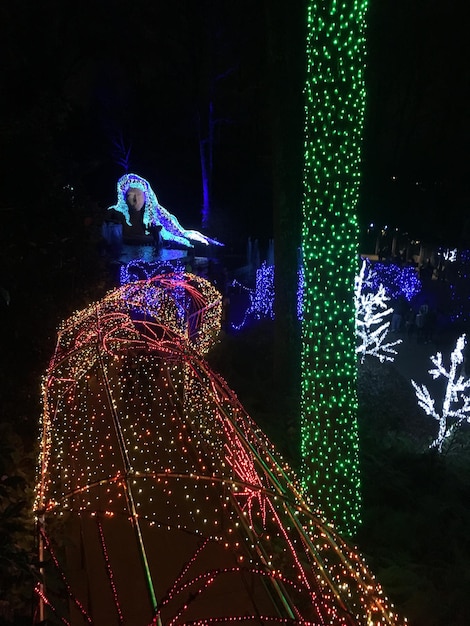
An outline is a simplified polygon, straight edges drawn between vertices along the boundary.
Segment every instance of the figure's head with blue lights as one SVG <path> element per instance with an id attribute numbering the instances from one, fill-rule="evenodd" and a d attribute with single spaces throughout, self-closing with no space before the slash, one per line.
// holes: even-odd
<path id="1" fill-rule="evenodd" d="M 159 204 L 155 194 L 147 181 L 138 175 L 129 173 L 124 175 L 118 180 L 117 187 L 117 202 L 115 206 L 109 207 L 123 214 L 127 224 L 131 226 L 130 211 L 144 211 L 143 218 L 144 229 L 147 231 L 151 225 L 158 225 L 159 221 L 157 215 Z"/>

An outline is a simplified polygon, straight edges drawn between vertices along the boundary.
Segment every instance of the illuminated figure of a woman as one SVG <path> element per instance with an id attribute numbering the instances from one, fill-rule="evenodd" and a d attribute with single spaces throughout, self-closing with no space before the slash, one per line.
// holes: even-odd
<path id="1" fill-rule="evenodd" d="M 125 241 L 140 243 L 146 238 L 151 240 L 152 236 L 164 242 L 172 242 L 187 247 L 193 247 L 193 241 L 205 244 L 224 245 L 210 238 L 195 230 L 188 230 L 182 227 L 177 218 L 159 204 L 157 197 L 147 180 L 135 174 L 129 173 L 119 179 L 117 185 L 117 203 L 107 209 L 120 213 L 124 217 L 123 228 L 123 236 Z"/>

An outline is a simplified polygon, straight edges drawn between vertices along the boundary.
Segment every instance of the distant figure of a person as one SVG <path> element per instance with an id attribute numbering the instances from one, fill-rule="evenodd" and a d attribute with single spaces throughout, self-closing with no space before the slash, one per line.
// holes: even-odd
<path id="1" fill-rule="evenodd" d="M 421 281 L 428 281 L 432 280 L 434 271 L 434 268 L 429 258 L 426 261 L 426 263 L 422 265 L 419 271 L 419 278 L 420 276 Z"/>
<path id="2" fill-rule="evenodd" d="M 415 323 L 417 334 L 417 343 L 421 343 L 425 342 L 428 335 L 427 328 L 428 324 L 429 306 L 427 303 L 423 303 L 420 307 L 415 319 Z"/>
<path id="3" fill-rule="evenodd" d="M 405 328 L 407 335 L 408 339 L 410 339 L 416 329 L 415 319 L 416 317 L 415 313 L 412 307 L 410 306 L 406 314 L 405 319 Z"/>
<path id="4" fill-rule="evenodd" d="M 428 310 L 425 316 L 424 322 L 423 337 L 424 343 L 431 343 L 433 340 L 437 321 L 437 317 L 435 312 L 432 308 L 428 308 Z"/>
<path id="5" fill-rule="evenodd" d="M 117 184 L 117 203 L 107 208 L 114 216 L 115 221 L 120 221 L 123 225 L 123 240 L 132 243 L 142 243 L 154 241 L 157 246 L 166 242 L 171 242 L 189 248 L 193 248 L 193 241 L 205 244 L 224 245 L 219 242 L 206 236 L 195 230 L 188 230 L 182 227 L 177 218 L 160 205 L 148 181 L 137 175 L 129 173 L 121 177 Z"/>
<path id="6" fill-rule="evenodd" d="M 401 295 L 396 299 L 393 308 L 393 312 L 391 322 L 391 332 L 399 332 L 402 330 L 407 310 L 407 302 L 405 297 Z"/>

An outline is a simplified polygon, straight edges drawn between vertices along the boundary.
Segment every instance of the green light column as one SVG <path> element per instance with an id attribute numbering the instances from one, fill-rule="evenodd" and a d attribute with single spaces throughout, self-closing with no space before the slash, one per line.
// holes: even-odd
<path id="1" fill-rule="evenodd" d="M 356 390 L 357 370 L 355 348 L 354 278 L 358 270 L 358 229 L 356 211 L 359 190 L 361 145 L 365 102 L 364 75 L 365 40 L 364 35 L 367 0 L 329 1 L 308 1 L 306 51 L 307 73 L 305 88 L 305 139 L 302 247 L 305 280 L 301 359 L 301 477 L 304 488 L 341 532 L 350 536 L 354 534 L 360 521 L 361 496 L 358 456 L 357 399 Z"/>

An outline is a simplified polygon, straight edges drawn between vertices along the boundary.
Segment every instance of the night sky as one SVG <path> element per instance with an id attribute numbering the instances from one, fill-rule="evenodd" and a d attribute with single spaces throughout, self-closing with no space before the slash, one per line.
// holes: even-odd
<path id="1" fill-rule="evenodd" d="M 268 14 L 280 0 L 181 0 L 169 2 L 109 0 L 72 2 L 20 0 L 0 6 L 2 61 L 0 99 L 3 190 L 0 210 L 27 205 L 30 212 L 43 211 L 61 199 L 65 185 L 73 186 L 78 201 L 95 201 L 104 208 L 115 201 L 115 181 L 125 171 L 118 161 L 129 147 L 129 169 L 149 180 L 162 204 L 177 215 L 186 227 L 200 227 L 201 198 L 199 136 L 204 131 L 211 101 L 217 123 L 214 130 L 214 228 L 234 236 L 271 236 L 272 204 L 272 156 L 270 117 L 271 69 L 277 62 L 269 48 Z M 367 99 L 362 190 L 359 211 L 361 222 L 387 223 L 420 235 L 458 239 L 463 234 L 470 202 L 469 166 L 465 151 L 469 142 L 467 0 L 371 0 L 369 9 Z M 298 1 L 286 14 L 283 26 L 295 62 L 302 65 L 303 35 L 302 6 Z M 302 66 L 293 67 L 290 83 L 283 86 L 296 102 L 285 115 L 301 116 Z M 301 151 L 300 137 L 285 137 L 285 141 L 297 142 Z"/>
<path id="2" fill-rule="evenodd" d="M 468 103 L 470 87 L 468 28 L 468 3 L 457 0 L 448 2 L 405 0 L 371 0 L 369 16 L 367 89 L 368 93 L 364 154 L 365 160 L 362 207 L 369 216 L 381 215 L 383 221 L 427 235 L 456 237 L 468 219 L 470 205 L 469 168 L 467 153 L 470 136 L 470 121 Z"/>

